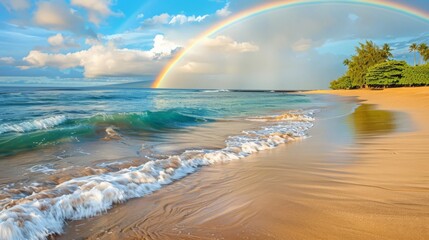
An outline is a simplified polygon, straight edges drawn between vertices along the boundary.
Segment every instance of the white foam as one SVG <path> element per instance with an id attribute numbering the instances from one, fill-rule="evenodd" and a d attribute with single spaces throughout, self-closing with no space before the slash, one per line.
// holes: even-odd
<path id="1" fill-rule="evenodd" d="M 268 122 L 289 121 L 314 121 L 314 119 L 311 115 L 318 111 L 316 110 L 307 110 L 305 115 L 300 111 L 293 111 L 286 113 L 278 115 L 265 116 L 261 116 L 248 118 L 246 119 L 250 121 L 264 122 Z"/>
<path id="2" fill-rule="evenodd" d="M 29 170 L 34 173 L 41 173 L 48 174 L 48 175 L 53 173 L 57 171 L 56 170 L 54 167 L 54 164 L 50 163 L 48 164 L 42 164 L 36 165 L 30 168 Z"/>
<path id="3" fill-rule="evenodd" d="M 3 209 L 0 213 L 0 239 L 8 240 L 35 239 L 44 239 L 50 234 L 58 234 L 62 233 L 65 221 L 86 218 L 105 212 L 115 204 L 120 203 L 132 198 L 141 197 L 151 193 L 172 182 L 198 170 L 200 167 L 217 163 L 221 163 L 243 158 L 255 152 L 273 148 L 280 144 L 306 137 L 306 131 L 313 126 L 312 121 L 281 121 L 261 129 L 252 131 L 245 131 L 242 135 L 229 137 L 225 142 L 226 147 L 218 150 L 198 150 L 186 151 L 179 155 L 170 156 L 166 159 L 159 159 L 147 162 L 139 166 L 123 169 L 119 171 L 77 178 L 64 182 L 52 189 L 45 190 L 31 195 L 16 201 L 14 206 Z"/>
<path id="4" fill-rule="evenodd" d="M 204 90 L 203 92 L 208 93 L 212 93 L 227 92 L 231 92 L 229 90 L 225 89 L 218 89 L 216 90 Z"/>
<path id="5" fill-rule="evenodd" d="M 28 132 L 38 130 L 48 129 L 64 123 L 67 119 L 64 115 L 57 115 L 59 116 L 55 116 L 41 119 L 37 119 L 16 124 L 8 124 L 10 123 L 2 124 L 0 126 L 0 134 L 11 132 Z"/>

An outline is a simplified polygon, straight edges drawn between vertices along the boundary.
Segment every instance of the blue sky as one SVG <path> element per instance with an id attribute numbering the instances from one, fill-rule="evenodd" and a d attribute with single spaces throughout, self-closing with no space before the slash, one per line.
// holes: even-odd
<path id="1" fill-rule="evenodd" d="M 218 22 L 252 6 L 267 2 L 262 0 L 159 0 L 137 1 L 105 0 L 0 0 L 0 85 L 88 86 L 137 81 L 148 81 L 148 86 L 167 62 L 201 32 Z M 356 43 L 365 39 L 369 39 L 381 44 L 385 42 L 392 44 L 396 58 L 412 61 L 412 55 L 406 50 L 411 41 L 428 42 L 429 23 L 393 12 L 361 6 L 339 5 L 326 7 L 314 6 L 290 9 L 265 14 L 235 25 L 201 44 L 179 64 L 175 72 L 166 83 L 168 87 L 186 87 L 239 88 L 244 85 L 254 89 L 267 85 L 276 88 L 326 87 L 328 81 L 341 74 L 344 69 L 340 60 L 352 54 Z M 429 11 L 429 6 L 425 0 L 403 1 L 398 2 Z M 306 73 L 307 64 L 314 64 L 324 59 L 320 67 L 314 67 L 314 74 Z M 261 70 L 257 72 L 247 71 L 248 65 Z M 270 78 L 262 86 L 259 78 Z M 268 62 L 273 64 L 261 66 Z"/>

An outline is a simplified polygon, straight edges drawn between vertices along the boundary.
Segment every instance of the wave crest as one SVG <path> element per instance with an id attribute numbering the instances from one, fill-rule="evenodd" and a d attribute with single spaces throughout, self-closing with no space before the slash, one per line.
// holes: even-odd
<path id="1" fill-rule="evenodd" d="M 46 118 L 41 119 L 37 119 L 16 124 L 8 124 L 8 123 L 0 125 L 0 134 L 12 132 L 23 133 L 38 130 L 43 130 L 47 129 L 52 128 L 63 123 L 67 120 L 66 116 L 62 115 L 57 115 L 59 116 L 54 116 Z"/>

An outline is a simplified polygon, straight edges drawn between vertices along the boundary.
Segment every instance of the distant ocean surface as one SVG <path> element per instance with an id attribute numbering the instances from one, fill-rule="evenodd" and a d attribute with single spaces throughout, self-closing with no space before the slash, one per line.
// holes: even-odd
<path id="1" fill-rule="evenodd" d="M 0 239 L 45 239 L 48 235 L 61 233 L 66 220 L 81 219 L 102 213 L 117 203 L 121 203 L 131 198 L 142 197 L 207 165 L 240 159 L 259 151 L 272 148 L 284 143 L 308 138 L 308 130 L 313 126 L 316 114 L 332 104 L 322 96 L 280 92 L 245 92 L 221 90 L 174 90 L 93 88 L 81 89 L 25 88 L 0 88 Z"/>

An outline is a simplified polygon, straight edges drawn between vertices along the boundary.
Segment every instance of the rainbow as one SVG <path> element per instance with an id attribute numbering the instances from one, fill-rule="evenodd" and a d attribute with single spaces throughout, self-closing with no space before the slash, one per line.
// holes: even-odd
<path id="1" fill-rule="evenodd" d="M 413 7 L 398 3 L 396 3 L 386 0 L 308 0 L 284 0 L 264 4 L 242 11 L 216 24 L 205 31 L 197 37 L 185 48 L 178 52 L 176 56 L 169 61 L 158 75 L 152 86 L 154 88 L 159 88 L 162 82 L 171 70 L 192 48 L 205 39 L 232 25 L 245 20 L 249 18 L 275 10 L 299 6 L 323 4 L 351 4 L 369 6 L 394 11 L 426 21 L 429 21 L 429 13 Z"/>

